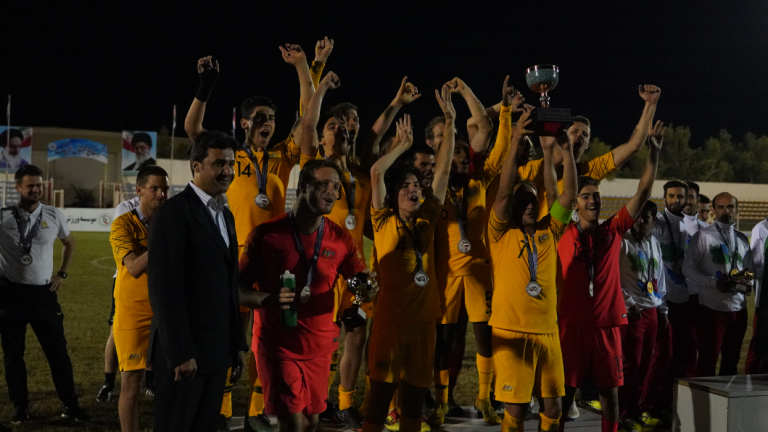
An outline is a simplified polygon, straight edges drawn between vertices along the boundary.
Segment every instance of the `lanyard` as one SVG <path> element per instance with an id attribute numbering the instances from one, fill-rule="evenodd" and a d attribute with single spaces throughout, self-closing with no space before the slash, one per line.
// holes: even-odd
<path id="1" fill-rule="evenodd" d="M 724 255 L 725 260 L 728 273 L 729 275 L 735 267 L 735 258 L 737 251 L 737 245 L 734 240 L 734 251 L 731 255 L 729 244 L 731 244 L 715 221 L 715 226 L 720 236 L 723 241 L 721 244 L 721 249 Z"/>
<path id="2" fill-rule="evenodd" d="M 29 254 L 32 245 L 32 241 L 39 231 L 43 215 L 42 214 L 42 209 L 40 209 L 40 213 L 29 230 L 27 230 L 29 220 L 25 220 L 21 215 L 21 210 L 17 207 L 13 207 L 12 211 L 17 224 L 17 228 L 19 232 L 19 242 L 24 254 Z"/>
<path id="3" fill-rule="evenodd" d="M 352 215 L 355 211 L 355 203 L 356 183 L 356 179 L 353 177 L 351 172 L 349 172 L 349 182 L 342 182 L 344 188 L 346 200 L 348 208 L 348 213 Z"/>
<path id="4" fill-rule="evenodd" d="M 592 239 L 592 236 L 588 233 L 582 230 L 581 226 L 577 222 L 576 224 L 579 234 L 579 241 L 576 246 L 580 249 L 580 255 L 586 262 L 589 279 L 588 290 L 588 297 L 594 297 L 594 288 L 595 266 L 594 262 L 595 258 L 594 249 L 594 244 L 587 248 L 587 240 Z"/>
<path id="5" fill-rule="evenodd" d="M 526 250 L 528 257 L 528 263 L 530 278 L 530 282 L 535 282 L 537 278 L 538 258 L 538 253 L 537 248 L 533 234 L 529 237 L 527 233 L 523 232 L 525 239 L 521 248 L 518 258 L 522 256 L 523 251 Z"/>
<path id="6" fill-rule="evenodd" d="M 325 218 L 322 216 L 315 241 L 313 254 L 310 262 L 308 268 L 305 286 L 310 288 L 321 250 L 324 233 L 324 222 Z M 290 217 L 293 228 L 293 237 L 295 246 L 300 258 L 305 261 L 307 260 L 306 253 L 302 243 L 299 237 L 298 228 L 295 221 L 295 216 L 291 215 Z"/>
<path id="7" fill-rule="evenodd" d="M 402 219 L 398 214 L 397 216 L 398 220 L 402 223 L 403 227 L 408 234 L 411 238 L 413 243 L 414 248 L 414 252 L 416 256 L 417 260 L 417 266 L 416 271 L 424 271 L 423 262 L 423 256 L 420 249 L 421 249 L 419 240 L 415 233 L 414 233 Z"/>
<path id="8" fill-rule="evenodd" d="M 267 177 L 268 171 L 268 167 L 269 153 L 265 150 L 263 150 L 262 165 L 260 166 L 256 157 L 250 147 L 246 146 L 245 149 L 256 170 L 259 184 L 259 194 L 266 194 Z"/>

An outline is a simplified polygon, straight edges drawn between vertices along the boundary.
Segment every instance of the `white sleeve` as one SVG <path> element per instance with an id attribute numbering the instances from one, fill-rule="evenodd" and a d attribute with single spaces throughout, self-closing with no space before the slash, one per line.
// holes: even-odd
<path id="1" fill-rule="evenodd" d="M 621 249 L 620 270 L 623 274 L 623 272 L 632 272 L 632 268 L 627 268 L 627 257 L 629 254 L 628 241 L 625 239 L 623 239 Z M 629 309 L 635 306 L 636 303 L 631 294 L 625 287 L 624 278 L 622 278 L 621 286 L 626 309 Z"/>
<path id="2" fill-rule="evenodd" d="M 767 223 L 761 222 L 754 227 L 752 231 L 750 245 L 752 261 L 752 267 L 755 277 L 755 282 L 756 302 L 759 302 L 760 291 L 761 287 L 761 282 L 763 278 L 764 263 L 765 257 L 765 244 L 768 233 Z"/>
<path id="3" fill-rule="evenodd" d="M 689 285 L 693 285 L 699 287 L 699 292 L 703 289 L 711 290 L 716 289 L 716 280 L 711 275 L 701 272 L 698 264 L 706 258 L 707 249 L 706 238 L 701 231 L 695 234 L 691 239 L 688 249 L 685 254 L 682 270 L 686 280 Z"/>
<path id="4" fill-rule="evenodd" d="M 660 275 L 657 282 L 657 288 L 658 292 L 662 299 L 665 299 L 667 294 L 665 271 L 664 263 L 660 244 L 657 238 L 653 237 L 651 238 L 652 246 L 655 248 L 654 253 L 655 255 L 658 251 L 658 272 Z"/>
<path id="5" fill-rule="evenodd" d="M 59 225 L 59 230 L 56 236 L 60 239 L 66 238 L 70 235 L 70 231 L 68 227 L 67 220 L 63 213 L 59 209 L 54 207 L 54 211 Z M 42 213 L 40 217 L 43 217 Z"/>

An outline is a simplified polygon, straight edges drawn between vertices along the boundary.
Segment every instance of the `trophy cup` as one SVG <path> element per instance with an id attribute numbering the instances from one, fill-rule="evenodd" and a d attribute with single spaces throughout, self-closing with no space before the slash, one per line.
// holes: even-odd
<path id="1" fill-rule="evenodd" d="M 349 331 L 366 324 L 367 315 L 360 305 L 365 302 L 369 301 L 376 291 L 378 286 L 376 281 L 372 276 L 365 273 L 358 273 L 347 280 L 347 288 L 354 296 L 351 306 L 342 312 L 341 320 L 346 330 Z"/>
<path id="2" fill-rule="evenodd" d="M 567 108 L 551 108 L 549 92 L 555 89 L 559 82 L 559 68 L 557 65 L 546 64 L 530 66 L 526 70 L 526 83 L 530 90 L 541 95 L 539 100 L 542 107 L 536 110 L 537 114 L 535 127 L 537 135 L 542 136 L 556 136 L 562 132 L 568 125 L 571 121 L 571 111 Z"/>

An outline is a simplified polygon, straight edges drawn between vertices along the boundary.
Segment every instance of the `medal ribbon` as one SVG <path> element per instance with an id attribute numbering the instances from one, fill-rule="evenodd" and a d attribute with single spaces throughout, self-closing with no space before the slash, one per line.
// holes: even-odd
<path id="1" fill-rule="evenodd" d="M 420 249 L 420 243 L 416 235 L 400 217 L 398 214 L 397 219 L 402 223 L 403 227 L 408 234 L 411 238 L 413 243 L 414 248 L 414 252 L 417 259 L 417 263 L 416 272 L 424 271 L 423 262 L 423 256 Z"/>
<path id="2" fill-rule="evenodd" d="M 715 221 L 715 226 L 722 240 L 721 247 L 726 263 L 727 273 L 729 276 L 735 267 L 736 256 L 737 250 L 737 246 L 734 241 L 734 251 L 731 255 L 729 244 L 730 246 L 730 241 L 726 237 Z"/>
<path id="3" fill-rule="evenodd" d="M 594 282 L 595 270 L 594 261 L 595 261 L 593 244 L 587 250 L 586 246 L 591 237 L 588 233 L 584 232 L 579 224 L 576 222 L 576 226 L 579 232 L 579 243 L 576 244 L 577 250 L 580 249 L 580 255 L 586 262 L 589 279 L 588 291 L 588 295 L 590 298 L 594 297 Z"/>
<path id="4" fill-rule="evenodd" d="M 653 249 L 653 245 L 649 237 L 647 240 L 648 248 L 648 252 L 647 254 L 648 258 L 648 262 L 646 272 L 646 283 L 653 281 L 653 266 L 654 260 Z M 642 246 L 645 242 L 641 243 Z"/>
<path id="5" fill-rule="evenodd" d="M 263 150 L 262 165 L 260 166 L 256 157 L 251 148 L 246 146 L 245 149 L 256 170 L 257 174 L 257 178 L 259 183 L 259 194 L 266 194 L 266 187 L 267 183 L 268 167 L 269 153 L 265 150 Z"/>
<path id="6" fill-rule="evenodd" d="M 523 251 L 526 250 L 528 257 L 528 263 L 530 278 L 530 282 L 536 282 L 537 271 L 538 265 L 538 255 L 536 243 L 533 235 L 530 236 L 530 240 L 528 234 L 524 232 L 525 239 L 521 248 L 518 258 L 522 256 Z"/>
<path id="7" fill-rule="evenodd" d="M 467 240 L 466 227 L 468 215 L 467 216 L 467 211 L 466 188 L 463 189 L 461 200 L 457 198 L 455 190 L 452 197 L 457 209 L 457 220 L 460 232 L 461 240 Z"/>
<path id="8" fill-rule="evenodd" d="M 28 231 L 26 230 L 28 222 L 21 215 L 21 210 L 17 207 L 13 207 L 13 212 L 19 233 L 19 243 L 24 254 L 29 254 L 31 250 L 32 241 L 39 231 L 42 218 L 42 210 L 41 208 L 40 213 L 34 223 Z"/>
<path id="9" fill-rule="evenodd" d="M 308 264 L 308 268 L 305 286 L 310 288 L 321 250 L 324 233 L 324 224 L 325 218 L 322 216 L 317 233 L 317 236 L 315 241 L 313 254 L 311 260 Z M 298 228 L 295 221 L 295 216 L 291 214 L 290 218 L 294 229 L 292 233 L 296 249 L 300 256 L 300 260 L 307 261 L 306 252 L 300 239 L 299 236 Z"/>

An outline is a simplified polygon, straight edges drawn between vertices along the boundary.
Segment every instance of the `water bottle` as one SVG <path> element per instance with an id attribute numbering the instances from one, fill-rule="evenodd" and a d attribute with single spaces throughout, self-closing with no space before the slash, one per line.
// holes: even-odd
<path id="1" fill-rule="evenodd" d="M 282 309 L 282 322 L 284 326 L 291 327 L 296 327 L 298 319 L 296 310 L 293 305 L 288 309 Z M 286 271 L 280 276 L 282 287 L 288 288 L 291 292 L 295 292 L 295 288 L 296 284 L 295 275 L 288 270 L 284 270 Z"/>

